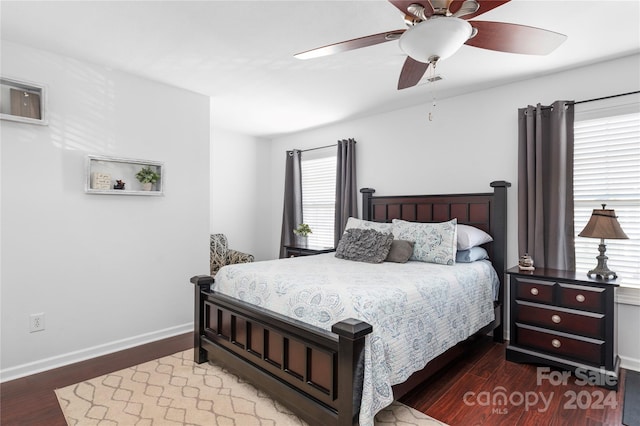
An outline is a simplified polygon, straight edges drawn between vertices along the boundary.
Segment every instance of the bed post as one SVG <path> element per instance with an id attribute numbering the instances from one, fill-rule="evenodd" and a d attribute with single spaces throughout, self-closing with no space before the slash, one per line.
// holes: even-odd
<path id="1" fill-rule="evenodd" d="M 506 291 L 505 276 L 507 256 L 507 188 L 511 186 L 511 182 L 501 181 L 494 181 L 489 184 L 494 188 L 494 199 L 492 205 L 492 218 L 490 226 L 491 228 L 490 232 L 493 237 L 493 257 L 492 262 L 498 275 L 500 282 L 500 290 L 498 296 L 498 302 L 501 307 L 502 318 L 500 318 L 500 324 L 493 332 L 493 340 L 500 343 L 504 342 L 504 325 L 506 321 L 505 296 Z"/>
<path id="2" fill-rule="evenodd" d="M 362 194 L 362 208 L 363 212 L 362 217 L 363 220 L 372 220 L 373 214 L 370 203 L 371 198 L 373 193 L 375 193 L 375 189 L 371 188 L 361 188 L 360 191 Z"/>
<path id="3" fill-rule="evenodd" d="M 350 318 L 337 323 L 332 326 L 332 332 L 339 336 L 338 383 L 338 426 L 353 426 L 354 418 L 360 407 L 360 401 L 362 390 L 363 371 L 362 367 L 364 351 L 365 336 L 372 332 L 372 325 L 356 319 Z"/>
<path id="4" fill-rule="evenodd" d="M 201 346 L 200 338 L 204 333 L 204 329 L 205 325 L 204 320 L 204 300 L 202 297 L 202 291 L 208 292 L 214 281 L 214 277 L 207 275 L 199 275 L 191 278 L 190 282 L 194 284 L 195 291 L 194 316 L 194 331 L 193 335 L 194 339 L 193 354 L 195 363 L 200 364 L 207 361 L 207 353 Z"/>

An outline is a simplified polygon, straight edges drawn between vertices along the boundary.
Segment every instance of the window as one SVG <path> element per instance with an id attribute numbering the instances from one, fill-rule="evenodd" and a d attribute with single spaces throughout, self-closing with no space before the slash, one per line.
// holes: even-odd
<path id="1" fill-rule="evenodd" d="M 303 151 L 301 164 L 302 178 L 303 221 L 310 226 L 312 232 L 308 238 L 308 244 L 312 246 L 325 247 L 334 247 L 334 224 L 336 180 L 336 151 L 335 147 Z"/>
<path id="2" fill-rule="evenodd" d="M 609 104 L 592 106 L 588 109 L 576 107 L 574 159 L 574 182 L 576 266 L 578 271 L 587 271 L 593 269 L 597 263 L 599 239 L 577 237 L 588 221 L 593 209 L 601 208 L 602 203 L 615 210 L 620 225 L 629 238 L 628 240 L 605 240 L 608 266 L 620 276 L 625 284 L 640 286 L 640 212 L 640 102 L 626 100 L 627 104 L 621 105 L 620 99 L 616 99 L 618 105 L 611 105 L 611 98 Z"/>

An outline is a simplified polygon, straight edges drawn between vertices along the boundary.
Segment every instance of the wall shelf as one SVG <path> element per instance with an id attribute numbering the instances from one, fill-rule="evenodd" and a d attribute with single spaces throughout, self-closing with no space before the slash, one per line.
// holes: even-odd
<path id="1" fill-rule="evenodd" d="M 89 155 L 86 162 L 86 167 L 85 192 L 89 194 L 114 195 L 128 195 L 159 196 L 163 195 L 164 181 L 165 172 L 163 163 L 155 161 L 112 157 Z M 143 185 L 135 177 L 138 172 L 147 166 L 161 177 L 152 186 L 150 190 L 144 190 Z M 116 189 L 119 181 L 124 183 L 124 189 Z"/>

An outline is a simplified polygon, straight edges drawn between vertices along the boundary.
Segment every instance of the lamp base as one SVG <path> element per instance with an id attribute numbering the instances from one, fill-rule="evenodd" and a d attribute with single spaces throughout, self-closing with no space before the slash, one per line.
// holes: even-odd
<path id="1" fill-rule="evenodd" d="M 607 265 L 607 261 L 608 257 L 605 255 L 606 247 L 604 243 L 601 243 L 599 246 L 600 255 L 596 257 L 598 261 L 597 267 L 587 273 L 588 276 L 595 275 L 595 277 L 599 277 L 606 280 L 611 279 L 617 278 L 617 274 L 609 269 Z"/>
<path id="2" fill-rule="evenodd" d="M 586 274 L 590 277 L 594 274 L 596 278 L 599 277 L 606 280 L 611 279 L 616 279 L 618 275 L 614 272 L 607 269 L 605 270 L 600 269 L 596 268 L 597 269 L 591 270 Z"/>

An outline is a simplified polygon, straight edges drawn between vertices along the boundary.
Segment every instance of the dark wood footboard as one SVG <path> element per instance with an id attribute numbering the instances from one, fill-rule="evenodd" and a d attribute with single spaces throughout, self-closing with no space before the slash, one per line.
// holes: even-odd
<path id="1" fill-rule="evenodd" d="M 195 276 L 190 280 L 195 286 L 195 305 L 196 327 L 194 346 L 194 362 L 199 363 L 214 360 L 258 387 L 264 389 L 302 418 L 311 424 L 324 425 L 352 425 L 359 410 L 362 387 L 362 374 L 357 367 L 364 350 L 364 338 L 373 330 L 369 324 L 355 319 L 348 319 L 335 324 L 330 332 L 293 320 L 259 307 L 245 304 L 235 299 L 209 291 L 214 279 L 210 276 Z"/>

